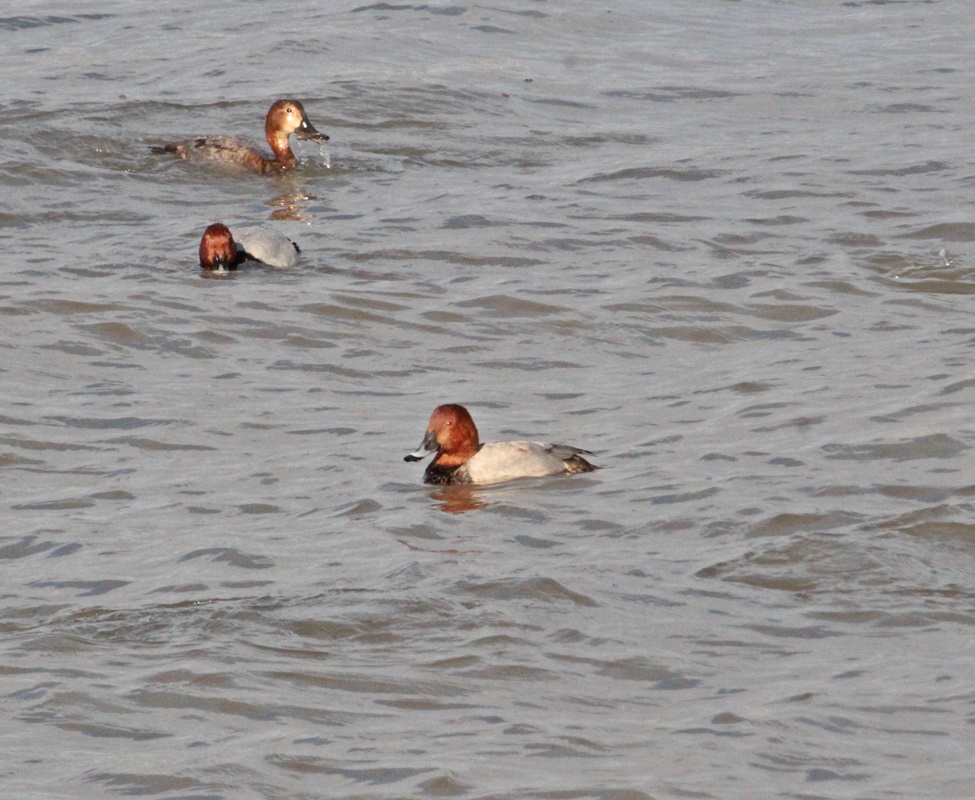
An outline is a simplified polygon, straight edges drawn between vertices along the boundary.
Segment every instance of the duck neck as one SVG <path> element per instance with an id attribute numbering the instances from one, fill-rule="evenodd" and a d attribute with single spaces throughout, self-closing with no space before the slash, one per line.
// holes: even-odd
<path id="1" fill-rule="evenodd" d="M 266 136 L 270 147 L 275 156 L 278 163 L 283 167 L 290 168 L 296 165 L 298 161 L 290 146 L 289 134 L 283 132 L 266 129 Z"/>
<path id="2" fill-rule="evenodd" d="M 467 439 L 453 444 L 448 451 L 440 450 L 434 461 L 439 467 L 454 468 L 458 467 L 464 464 L 478 452 L 480 446 L 476 438 L 472 439 Z"/>

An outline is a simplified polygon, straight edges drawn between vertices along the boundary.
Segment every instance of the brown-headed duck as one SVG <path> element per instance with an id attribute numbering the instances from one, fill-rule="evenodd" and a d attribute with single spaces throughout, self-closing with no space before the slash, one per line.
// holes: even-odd
<path id="1" fill-rule="evenodd" d="M 432 453 L 437 454 L 425 471 L 423 482 L 436 485 L 457 484 L 491 484 L 519 478 L 590 472 L 599 468 L 583 458 L 581 454 L 592 455 L 590 451 L 566 445 L 526 441 L 516 441 L 480 443 L 477 429 L 467 409 L 457 404 L 445 404 L 437 407 L 432 413 L 425 436 L 418 450 L 406 456 L 405 461 L 418 461 Z"/>
<path id="2" fill-rule="evenodd" d="M 322 143 L 329 141 L 329 136 L 318 131 L 309 120 L 301 102 L 293 99 L 280 99 L 273 104 L 267 114 L 265 122 L 265 135 L 274 156 L 268 157 L 254 142 L 236 137 L 221 136 L 203 137 L 151 147 L 153 153 L 171 153 L 188 160 L 213 162 L 238 165 L 255 172 L 265 174 L 292 169 L 299 163 L 291 148 L 289 138 L 292 133 L 301 140 L 312 140 Z"/>

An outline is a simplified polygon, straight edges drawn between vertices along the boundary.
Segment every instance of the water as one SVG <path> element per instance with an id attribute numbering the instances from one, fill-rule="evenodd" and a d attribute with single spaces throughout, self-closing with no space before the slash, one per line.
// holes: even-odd
<path id="1" fill-rule="evenodd" d="M 0 671 L 4 794 L 12 797 L 307 798 L 955 798 L 971 796 L 973 567 L 973 220 L 967 139 L 975 121 L 970 69 L 971 16 L 963 4 L 917 3 L 505 3 L 492 5 L 286 4 L 275 2 L 192 4 L 23 5 L 0 21 L 4 83 L 0 180 L 3 511 Z M 438 402 L 465 402 L 485 437 L 562 440 L 596 451 L 596 474 L 462 491 L 423 487 L 422 466 L 403 463 Z M 297 96 L 330 144 L 297 143 L 304 163 L 294 174 L 268 179 L 197 167 L 148 153 L 148 145 L 207 132 L 257 137 L 271 100 Z M 298 269 L 250 267 L 222 280 L 204 280 L 195 263 L 200 232 L 213 221 L 275 225 L 303 247 Z"/>

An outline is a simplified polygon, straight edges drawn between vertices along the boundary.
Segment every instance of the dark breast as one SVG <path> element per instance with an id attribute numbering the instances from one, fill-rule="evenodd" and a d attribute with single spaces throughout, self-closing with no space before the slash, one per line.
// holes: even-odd
<path id="1" fill-rule="evenodd" d="M 456 467 L 445 467 L 434 463 L 429 464 L 424 474 L 424 483 L 432 485 L 446 485 L 469 484 L 471 482 L 466 470 L 463 465 Z"/>

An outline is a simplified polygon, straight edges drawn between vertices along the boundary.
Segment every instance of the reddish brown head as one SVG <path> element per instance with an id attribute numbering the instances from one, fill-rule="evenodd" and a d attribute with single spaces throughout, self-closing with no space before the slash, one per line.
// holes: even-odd
<path id="1" fill-rule="evenodd" d="M 207 227 L 202 237 L 199 248 L 200 267 L 208 270 L 221 269 L 234 270 L 240 261 L 240 256 L 230 230 L 223 223 L 214 223 Z"/>
<path id="2" fill-rule="evenodd" d="M 274 102 L 266 116 L 265 129 L 267 140 L 279 162 L 286 164 L 292 164 L 297 162 L 288 140 L 293 133 L 298 139 L 309 139 L 323 143 L 329 140 L 328 136 L 318 131 L 311 123 L 306 114 L 301 102 L 291 99 L 284 99 Z"/>
<path id="3" fill-rule="evenodd" d="M 459 466 L 471 458 L 479 449 L 479 438 L 477 429 L 467 409 L 457 404 L 445 404 L 437 407 L 432 413 L 425 436 L 418 450 L 405 458 L 410 461 L 418 461 L 433 451 L 438 453 L 434 463 L 446 467 Z"/>

